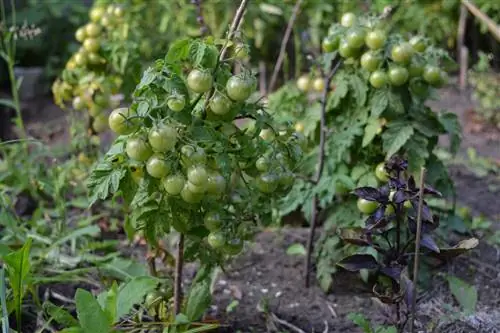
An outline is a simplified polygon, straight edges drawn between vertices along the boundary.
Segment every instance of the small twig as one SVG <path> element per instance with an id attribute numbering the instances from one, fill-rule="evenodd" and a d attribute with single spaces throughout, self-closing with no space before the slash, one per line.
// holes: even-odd
<path id="1" fill-rule="evenodd" d="M 339 68 L 342 62 L 339 60 L 325 79 L 325 85 L 323 90 L 321 103 L 320 134 L 320 139 L 318 168 L 315 176 L 313 180 L 313 184 L 317 185 L 321 178 L 324 167 L 326 136 L 326 109 L 328 90 L 333 77 Z M 307 251 L 305 261 L 305 287 L 308 288 L 310 283 L 310 265 L 313 247 L 314 237 L 317 219 L 317 201 L 318 203 L 317 195 L 314 195 L 312 202 L 312 211 L 311 222 L 307 245 Z"/>
<path id="2" fill-rule="evenodd" d="M 236 12 L 235 16 L 230 27 L 227 37 L 227 40 L 230 41 L 238 27 L 239 27 L 248 2 L 250 0 L 242 0 L 240 3 L 239 7 Z M 222 62 L 224 59 L 227 52 L 228 46 L 229 43 L 226 43 L 223 48 L 221 52 L 219 57 L 219 61 Z"/>
<path id="3" fill-rule="evenodd" d="M 176 265 L 175 266 L 175 273 L 174 296 L 174 312 L 177 316 L 181 311 L 182 297 L 182 289 L 183 267 L 183 263 L 184 241 L 184 235 L 181 233 L 179 236 Z"/>
<path id="4" fill-rule="evenodd" d="M 416 319 L 416 309 L 417 291 L 418 277 L 419 261 L 419 257 L 421 234 L 422 216 L 423 202 L 425 179 L 425 168 L 422 166 L 420 176 L 420 181 L 419 198 L 417 216 L 417 225 L 415 245 L 414 270 L 413 268 L 413 282 L 412 303 L 411 308 L 410 333 L 414 333 L 414 323 Z"/>
<path id="5" fill-rule="evenodd" d="M 271 311 L 270 315 L 272 320 L 273 320 L 279 324 L 286 327 L 299 333 L 306 333 L 306 332 L 292 324 L 278 317 L 273 313 Z"/>
<path id="6" fill-rule="evenodd" d="M 286 49 L 292 30 L 294 24 L 299 11 L 303 0 L 297 0 L 297 1 L 293 9 L 292 14 L 289 20 L 281 45 L 280 52 L 277 59 L 270 81 L 267 92 L 271 92 L 276 84 L 277 77 L 283 63 L 286 53 Z"/>

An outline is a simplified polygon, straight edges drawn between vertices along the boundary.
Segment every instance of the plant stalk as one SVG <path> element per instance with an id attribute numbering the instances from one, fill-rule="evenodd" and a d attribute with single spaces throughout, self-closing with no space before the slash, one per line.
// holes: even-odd
<path id="1" fill-rule="evenodd" d="M 183 264 L 184 240 L 184 236 L 181 232 L 179 236 L 177 254 L 177 258 L 175 268 L 175 272 L 174 295 L 174 310 L 175 316 L 181 312 L 182 298 L 182 288 L 183 268 Z"/>
<path id="2" fill-rule="evenodd" d="M 412 295 L 413 293 L 411 308 L 410 331 L 411 333 L 415 332 L 414 322 L 416 318 L 416 311 L 417 289 L 418 280 L 419 258 L 420 245 L 421 235 L 422 217 L 423 201 L 424 191 L 425 181 L 424 183 L 425 173 L 426 169 L 422 166 L 420 176 L 420 180 L 419 199 L 417 215 L 417 225 L 415 245 L 415 251 L 413 275 L 413 288 Z"/>

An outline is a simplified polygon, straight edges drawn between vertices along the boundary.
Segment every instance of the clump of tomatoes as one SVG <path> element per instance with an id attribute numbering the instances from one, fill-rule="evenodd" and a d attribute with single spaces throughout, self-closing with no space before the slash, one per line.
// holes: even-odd
<path id="1" fill-rule="evenodd" d="M 382 21 L 370 18 L 358 17 L 351 13 L 347 13 L 342 16 L 340 23 L 336 23 L 331 26 L 328 34 L 322 42 L 322 50 L 326 53 L 337 52 L 345 60 L 344 64 L 356 67 L 361 67 L 372 87 L 379 89 L 390 86 L 395 87 L 407 86 L 418 95 L 426 91 L 426 86 L 439 87 L 446 83 L 446 74 L 441 68 L 439 62 L 441 55 L 433 48 L 429 46 L 426 38 L 419 36 L 413 36 L 409 40 L 398 34 L 387 34 L 382 25 Z"/>
<path id="2" fill-rule="evenodd" d="M 155 201 L 164 205 L 186 218 L 173 217 L 172 225 L 177 231 L 187 234 L 194 230 L 204 238 L 202 244 L 223 255 L 236 255 L 242 250 L 245 239 L 251 236 L 257 224 L 270 217 L 272 201 L 289 193 L 294 181 L 294 170 L 302 155 L 301 144 L 302 137 L 289 128 L 275 126 L 271 117 L 257 99 L 252 98 L 256 90 L 256 79 L 249 69 L 232 75 L 229 65 L 239 57 L 217 61 L 219 46 L 197 40 L 192 42 L 189 55 L 205 49 L 204 57 L 198 55 L 198 61 L 191 58 L 170 62 L 160 60 L 144 74 L 143 79 L 135 91 L 133 104 L 127 108 L 116 108 L 109 116 L 109 127 L 119 136 L 107 159 L 112 160 L 116 168 L 128 170 L 140 189 L 143 183 L 150 184 L 147 191 Z M 236 119 L 246 120 L 248 124 L 238 126 L 234 123 Z M 140 205 L 133 210 L 145 208 Z"/>

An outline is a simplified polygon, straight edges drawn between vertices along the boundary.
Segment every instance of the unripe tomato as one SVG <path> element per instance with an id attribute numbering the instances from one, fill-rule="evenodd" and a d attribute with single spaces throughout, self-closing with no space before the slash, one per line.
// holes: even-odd
<path id="1" fill-rule="evenodd" d="M 223 233 L 218 231 L 216 231 L 210 233 L 207 238 L 208 244 L 214 249 L 220 249 L 224 247 L 225 243 L 226 243 L 225 238 Z"/>
<path id="2" fill-rule="evenodd" d="M 95 23 L 88 23 L 85 27 L 85 31 L 87 36 L 90 37 L 95 37 L 99 36 L 102 30 L 102 28 L 99 24 Z"/>
<path id="3" fill-rule="evenodd" d="M 323 92 L 323 91 L 325 87 L 325 79 L 323 78 L 316 78 L 313 82 L 313 89 L 317 92 Z"/>
<path id="4" fill-rule="evenodd" d="M 351 47 L 347 41 L 343 39 L 340 42 L 338 51 L 341 57 L 342 56 L 343 58 L 347 58 L 354 57 L 356 54 L 356 50 Z"/>
<path id="5" fill-rule="evenodd" d="M 398 63 L 406 64 L 409 63 L 412 57 L 414 51 L 412 47 L 409 43 L 401 43 L 401 44 L 393 46 L 393 47 L 391 51 L 391 56 L 392 60 Z"/>
<path id="6" fill-rule="evenodd" d="M 116 8 L 114 8 L 113 15 L 118 18 L 123 18 L 125 14 L 125 11 L 123 7 L 121 6 L 116 6 Z"/>
<path id="7" fill-rule="evenodd" d="M 389 79 L 391 84 L 395 86 L 400 86 L 406 83 L 409 77 L 409 74 L 407 69 L 403 67 L 393 67 L 389 69 Z"/>
<path id="8" fill-rule="evenodd" d="M 424 80 L 418 79 L 414 79 L 410 81 L 410 88 L 411 92 L 417 96 L 422 97 L 423 97 L 427 96 L 428 92 L 428 84 L 423 81 Z"/>
<path id="9" fill-rule="evenodd" d="M 424 67 L 424 66 L 414 61 L 412 61 L 408 68 L 408 70 L 410 77 L 418 77 L 423 75 Z"/>
<path id="10" fill-rule="evenodd" d="M 80 51 L 74 55 L 74 61 L 77 66 L 82 67 L 86 66 L 87 64 L 87 59 L 88 61 L 87 54 L 84 52 Z"/>
<path id="11" fill-rule="evenodd" d="M 204 220 L 204 224 L 206 228 L 210 231 L 215 231 L 220 230 L 223 221 L 220 213 L 216 211 L 209 211 L 209 212 L 205 214 Z"/>
<path id="12" fill-rule="evenodd" d="M 86 31 L 84 27 L 81 27 L 76 30 L 75 35 L 76 40 L 81 43 L 85 40 L 87 36 Z"/>
<path id="13" fill-rule="evenodd" d="M 273 173 L 265 173 L 260 175 L 255 179 L 257 188 L 260 191 L 264 193 L 270 193 L 274 192 L 277 188 L 279 179 L 277 175 Z"/>
<path id="14" fill-rule="evenodd" d="M 248 50 L 245 44 L 241 43 L 239 43 L 234 46 L 233 55 L 234 58 L 242 60 L 247 58 L 248 56 Z"/>
<path id="15" fill-rule="evenodd" d="M 166 152 L 174 148 L 177 142 L 177 133 L 176 129 L 171 126 L 167 125 L 160 125 L 151 129 L 148 135 L 148 140 L 154 152 Z"/>
<path id="16" fill-rule="evenodd" d="M 100 133 L 104 132 L 108 127 L 108 123 L 106 115 L 102 114 L 99 115 L 93 119 L 92 126 L 95 131 L 95 132 Z"/>
<path id="17" fill-rule="evenodd" d="M 279 175 L 279 179 L 278 182 L 281 187 L 286 189 L 291 188 L 292 184 L 293 185 L 295 178 L 294 174 L 292 172 L 288 171 L 284 171 Z"/>
<path id="18" fill-rule="evenodd" d="M 310 80 L 309 75 L 301 75 L 297 80 L 297 86 L 299 90 L 303 92 L 307 92 L 310 88 Z"/>
<path id="19" fill-rule="evenodd" d="M 223 251 L 225 254 L 232 255 L 236 255 L 240 253 L 242 251 L 244 243 L 240 238 L 232 238 L 234 239 L 229 239 L 223 247 Z"/>
<path id="20" fill-rule="evenodd" d="M 237 75 L 230 77 L 226 84 L 226 88 L 227 94 L 229 98 L 235 101 L 241 102 L 247 100 L 250 96 L 255 90 L 255 82 L 251 78 L 247 78 L 241 75 Z"/>
<path id="21" fill-rule="evenodd" d="M 203 198 L 203 194 L 197 194 L 190 191 L 188 185 L 186 184 L 180 193 L 182 199 L 186 202 L 192 204 L 199 203 Z"/>
<path id="22" fill-rule="evenodd" d="M 220 174 L 216 172 L 213 172 L 209 174 L 208 181 L 206 188 L 207 192 L 211 194 L 220 194 L 224 192 L 226 188 L 226 181 L 224 177 Z"/>
<path id="23" fill-rule="evenodd" d="M 351 29 L 347 32 L 346 39 L 347 42 L 350 48 L 356 49 L 360 48 L 364 45 L 365 41 L 365 34 L 363 30 L 362 29 L 354 28 L 356 29 Z"/>
<path id="24" fill-rule="evenodd" d="M 146 164 L 146 169 L 149 175 L 150 175 L 155 178 L 162 178 L 166 176 L 170 173 L 171 170 L 169 165 L 168 164 L 161 155 L 154 155 L 149 158 L 149 159 Z"/>
<path id="25" fill-rule="evenodd" d="M 367 51 L 361 56 L 361 60 L 360 60 L 362 68 L 366 69 L 368 71 L 372 72 L 376 71 L 379 67 L 382 61 L 381 57 L 376 54 L 375 52 L 371 51 Z"/>
<path id="26" fill-rule="evenodd" d="M 83 48 L 90 53 L 91 52 L 96 53 L 94 52 L 98 52 L 100 48 L 100 43 L 97 39 L 93 38 L 87 38 L 83 43 Z"/>
<path id="27" fill-rule="evenodd" d="M 271 129 L 262 129 L 259 135 L 262 139 L 268 142 L 273 141 L 275 137 L 275 134 L 273 130 Z"/>
<path id="28" fill-rule="evenodd" d="M 353 26 L 356 22 L 357 18 L 356 15 L 350 12 L 343 14 L 341 18 L 341 25 L 345 27 L 349 27 Z"/>
<path id="29" fill-rule="evenodd" d="M 79 111 L 83 110 L 85 108 L 86 104 L 84 100 L 79 96 L 76 96 L 73 100 L 72 105 L 74 110 Z"/>
<path id="30" fill-rule="evenodd" d="M 184 96 L 182 95 L 173 95 L 175 96 L 170 96 L 167 102 L 167 106 L 173 111 L 175 112 L 179 112 L 183 110 L 185 106 L 186 101 Z"/>
<path id="31" fill-rule="evenodd" d="M 409 41 L 409 43 L 415 51 L 420 52 L 424 52 L 427 46 L 423 38 L 419 36 L 413 36 Z"/>
<path id="32" fill-rule="evenodd" d="M 380 88 L 384 87 L 387 83 L 388 82 L 388 78 L 387 74 L 383 71 L 381 70 L 377 70 L 370 75 L 370 79 L 369 80 L 371 85 L 375 88 Z"/>
<path id="33" fill-rule="evenodd" d="M 130 134 L 137 129 L 137 119 L 126 120 L 128 118 L 137 115 L 128 108 L 118 108 L 113 111 L 110 115 L 108 120 L 109 126 L 112 131 L 120 135 L 125 135 Z"/>
<path id="34" fill-rule="evenodd" d="M 294 127 L 295 131 L 301 133 L 304 131 L 304 124 L 300 122 L 297 122 Z"/>
<path id="35" fill-rule="evenodd" d="M 89 53 L 88 56 L 88 63 L 92 65 L 101 65 L 106 63 L 106 62 L 105 58 L 101 57 L 98 53 Z"/>
<path id="36" fill-rule="evenodd" d="M 365 42 L 368 47 L 369 48 L 373 50 L 377 50 L 382 48 L 384 46 L 386 39 L 386 35 L 383 31 L 379 30 L 373 30 L 375 31 L 371 31 L 366 35 L 365 40 Z"/>
<path id="37" fill-rule="evenodd" d="M 322 48 L 323 52 L 328 53 L 333 52 L 338 49 L 340 41 L 340 37 L 338 36 L 333 36 L 329 35 L 324 38 L 322 42 Z"/>
<path id="38" fill-rule="evenodd" d="M 389 175 L 385 168 L 385 164 L 386 163 L 382 162 L 378 164 L 375 169 L 375 174 L 377 178 L 378 179 L 382 182 L 387 182 L 389 179 Z"/>
<path id="39" fill-rule="evenodd" d="M 108 107 L 110 104 L 110 96 L 104 93 L 96 93 L 93 99 L 95 104 L 96 104 L 104 108 Z"/>
<path id="40" fill-rule="evenodd" d="M 189 88 L 196 93 L 204 93 L 208 91 L 212 88 L 213 82 L 213 78 L 210 72 L 205 70 L 193 69 L 189 74 L 187 78 L 187 84 Z"/>
<path id="41" fill-rule="evenodd" d="M 150 146 L 146 142 L 145 140 L 139 137 L 129 138 L 126 143 L 126 152 L 129 157 L 134 160 L 139 161 L 145 161 L 149 159 L 153 153 Z"/>
<path id="42" fill-rule="evenodd" d="M 265 172 L 269 170 L 270 166 L 270 164 L 269 160 L 265 157 L 261 157 L 256 161 L 255 165 L 257 170 L 261 172 Z"/>
<path id="43" fill-rule="evenodd" d="M 232 103 L 231 102 L 229 98 L 228 98 L 223 94 L 217 92 L 217 93 L 214 94 L 210 100 L 209 105 L 210 109 L 213 113 L 217 115 L 221 115 L 221 116 L 226 114 L 230 111 Z"/>
<path id="44" fill-rule="evenodd" d="M 95 117 L 96 117 L 103 114 L 103 108 L 96 104 L 92 104 L 88 110 L 90 116 Z"/>
<path id="45" fill-rule="evenodd" d="M 424 67 L 423 79 L 432 86 L 437 87 L 441 86 L 444 82 L 444 75 L 440 68 L 436 66 L 429 65 Z"/>
<path id="46" fill-rule="evenodd" d="M 188 170 L 187 175 L 188 181 L 195 185 L 200 186 L 206 187 L 206 186 L 208 182 L 208 174 L 204 166 L 193 166 Z"/>
<path id="47" fill-rule="evenodd" d="M 105 9 L 102 7 L 99 6 L 92 8 L 89 13 L 90 20 L 95 23 L 99 22 L 104 14 L 105 13 Z"/>
<path id="48" fill-rule="evenodd" d="M 202 194 L 206 192 L 206 190 L 207 186 L 205 185 L 201 186 L 195 185 L 192 183 L 188 181 L 187 184 L 187 188 L 188 188 L 190 192 L 197 194 Z"/>
<path id="49" fill-rule="evenodd" d="M 143 178 L 144 176 L 144 170 L 142 166 L 138 165 L 131 165 L 130 168 L 132 179 L 133 179 L 135 183 L 139 184 Z"/>
<path id="50" fill-rule="evenodd" d="M 170 195 L 177 195 L 181 192 L 185 185 L 185 180 L 184 176 L 180 174 L 175 174 L 177 175 L 172 175 L 167 177 L 162 180 L 162 184 L 166 192 Z"/>
<path id="51" fill-rule="evenodd" d="M 372 214 L 378 208 L 378 204 L 377 202 L 369 201 L 365 199 L 361 198 L 359 198 L 357 202 L 357 206 L 359 211 L 364 214 Z"/>
<path id="52" fill-rule="evenodd" d="M 76 64 L 73 59 L 71 59 L 66 63 L 65 68 L 65 69 L 72 70 L 76 68 Z"/>
<path id="53" fill-rule="evenodd" d="M 101 19 L 100 21 L 101 25 L 107 28 L 110 28 L 114 23 L 113 17 L 111 15 L 105 14 L 104 14 Z"/>
<path id="54" fill-rule="evenodd" d="M 386 209 L 384 215 L 387 216 L 394 214 L 395 212 L 394 206 L 391 204 L 390 204 L 386 206 Z"/>

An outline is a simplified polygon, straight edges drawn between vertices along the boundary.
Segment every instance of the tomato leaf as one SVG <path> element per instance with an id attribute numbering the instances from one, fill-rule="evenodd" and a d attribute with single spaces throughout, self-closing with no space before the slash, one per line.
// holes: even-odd
<path id="1" fill-rule="evenodd" d="M 210 280 L 211 279 L 207 278 L 192 285 L 189 294 L 187 301 L 186 308 L 185 312 L 190 321 L 194 321 L 199 319 L 203 314 L 206 310 L 210 304 L 212 299 L 210 291 Z"/>
<path id="2" fill-rule="evenodd" d="M 389 125 L 387 130 L 382 134 L 384 152 L 386 153 L 386 158 L 389 159 L 393 155 L 397 153 L 405 144 L 410 138 L 413 135 L 414 131 L 413 127 L 409 125 L 397 126 L 398 127 Z"/>
<path id="3" fill-rule="evenodd" d="M 380 127 L 380 123 L 378 119 L 371 119 L 366 126 L 364 131 L 364 135 L 362 143 L 362 147 L 366 147 L 372 142 L 376 135 Z"/>
<path id="4" fill-rule="evenodd" d="M 121 286 L 118 290 L 116 304 L 116 318 L 120 318 L 129 313 L 132 309 L 134 305 L 141 303 L 144 298 L 146 294 L 155 289 L 158 284 L 158 280 L 154 278 L 145 276 L 134 278 L 125 284 Z"/>
<path id="5" fill-rule="evenodd" d="M 450 151 L 455 155 L 458 150 L 461 139 L 461 127 L 460 123 L 456 114 L 452 113 L 440 113 L 438 118 L 440 122 L 450 136 Z"/>
<path id="6" fill-rule="evenodd" d="M 383 90 L 378 90 L 380 91 L 376 91 L 371 100 L 371 117 L 373 118 L 377 118 L 381 116 L 388 106 L 389 104 L 389 100 L 387 95 L 387 91 Z"/>
<path id="7" fill-rule="evenodd" d="M 75 295 L 76 307 L 77 312 L 79 321 L 81 326 L 84 333 L 107 333 L 111 330 L 111 326 L 106 315 L 94 296 L 89 292 L 82 289 L 78 289 Z"/>
<path id="8" fill-rule="evenodd" d="M 177 40 L 170 45 L 169 49 L 165 58 L 166 62 L 168 63 L 172 63 L 176 62 L 180 60 L 185 60 L 189 57 L 190 45 L 190 39 L 186 38 L 185 39 L 181 39 Z"/>
<path id="9" fill-rule="evenodd" d="M 90 194 L 89 203 L 90 207 L 98 200 L 103 200 L 107 199 L 110 195 L 115 193 L 119 190 L 120 182 L 126 174 L 126 169 L 114 169 L 111 163 L 105 162 L 100 162 L 91 172 L 90 176 L 88 180 L 87 185 Z"/>

